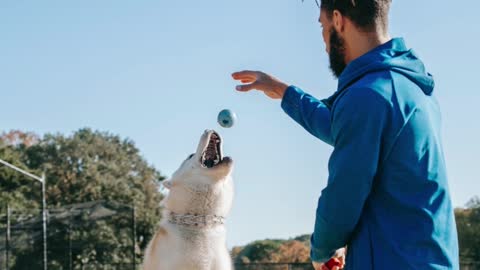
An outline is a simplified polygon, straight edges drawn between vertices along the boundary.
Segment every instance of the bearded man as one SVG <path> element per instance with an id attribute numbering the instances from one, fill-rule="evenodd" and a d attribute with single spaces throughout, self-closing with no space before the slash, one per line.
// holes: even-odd
<path id="1" fill-rule="evenodd" d="M 332 257 L 340 257 L 338 250 L 348 245 L 345 265 L 336 266 L 332 269 L 387 269 L 392 270 L 423 269 L 459 269 L 457 235 L 454 214 L 448 187 L 445 161 L 442 147 L 439 106 L 434 96 L 434 81 L 415 52 L 407 48 L 402 38 L 391 38 L 388 32 L 388 16 L 391 0 L 322 0 L 319 18 L 332 72 L 338 79 L 338 87 L 331 97 L 321 100 L 317 99 L 294 86 L 285 83 L 261 71 L 244 71 L 233 73 L 233 78 L 242 82 L 237 87 L 238 91 L 246 92 L 254 89 L 262 91 L 270 98 L 281 99 L 281 106 L 286 113 L 313 135 L 334 147 L 328 164 L 329 176 L 327 185 L 322 191 L 318 202 L 314 231 L 311 238 L 311 258 L 316 270 L 327 269 L 324 263 Z"/>

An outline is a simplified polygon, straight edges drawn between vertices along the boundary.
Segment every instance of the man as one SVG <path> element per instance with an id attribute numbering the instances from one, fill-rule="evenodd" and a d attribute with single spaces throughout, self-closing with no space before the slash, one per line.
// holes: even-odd
<path id="1" fill-rule="evenodd" d="M 329 172 L 328 184 L 322 192 L 318 202 L 314 232 L 311 238 L 311 258 L 316 270 L 327 269 L 324 263 L 332 257 L 337 249 L 348 245 L 345 269 L 458 269 L 458 247 L 455 220 L 449 193 L 441 139 L 439 107 L 433 95 L 434 83 L 433 79 L 415 53 L 408 49 L 401 38 L 391 39 L 388 33 L 388 14 L 391 0 L 321 0 L 320 21 L 332 72 L 338 79 L 338 89 L 330 98 L 321 101 L 263 72 L 243 71 L 232 74 L 233 78 L 244 83 L 236 87 L 238 91 L 261 90 L 271 98 L 280 99 L 283 110 L 313 135 L 334 147 L 328 166 Z"/>

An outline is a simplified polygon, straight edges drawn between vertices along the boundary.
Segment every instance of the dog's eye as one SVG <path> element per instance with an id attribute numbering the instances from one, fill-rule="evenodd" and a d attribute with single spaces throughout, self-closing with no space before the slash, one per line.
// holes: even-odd
<path id="1" fill-rule="evenodd" d="M 192 154 L 188 156 L 187 159 L 187 160 L 191 159 L 194 155 L 195 154 Z"/>

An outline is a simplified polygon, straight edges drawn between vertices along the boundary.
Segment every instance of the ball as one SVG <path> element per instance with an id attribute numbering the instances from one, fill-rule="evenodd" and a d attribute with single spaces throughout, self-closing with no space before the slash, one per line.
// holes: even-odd
<path id="1" fill-rule="evenodd" d="M 233 126 L 236 121 L 236 117 L 237 118 L 235 113 L 227 109 L 223 109 L 225 110 L 220 111 L 217 118 L 217 123 L 218 121 L 219 125 L 225 128 L 229 128 Z"/>

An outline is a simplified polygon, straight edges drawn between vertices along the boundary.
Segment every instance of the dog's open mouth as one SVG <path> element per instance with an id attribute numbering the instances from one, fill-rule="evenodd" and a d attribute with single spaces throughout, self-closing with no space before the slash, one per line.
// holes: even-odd
<path id="1" fill-rule="evenodd" d="M 211 168 L 221 163 L 223 159 L 221 145 L 221 137 L 215 132 L 213 132 L 210 136 L 209 141 L 201 157 L 201 161 L 202 166 L 207 168 Z"/>

